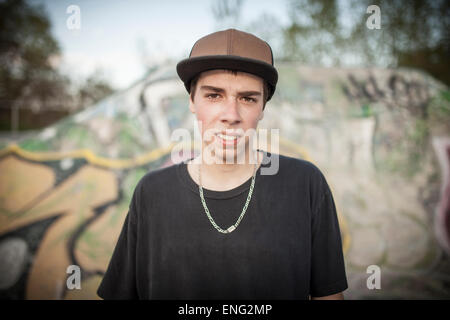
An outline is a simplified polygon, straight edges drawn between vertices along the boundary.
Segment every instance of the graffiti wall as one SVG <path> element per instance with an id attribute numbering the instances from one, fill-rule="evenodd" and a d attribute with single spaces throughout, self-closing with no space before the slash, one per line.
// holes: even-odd
<path id="1" fill-rule="evenodd" d="M 276 94 L 266 108 L 260 128 L 280 128 L 279 153 L 313 161 L 325 174 L 334 194 L 340 222 L 350 288 L 345 292 L 346 298 L 450 298 L 449 219 L 449 144 L 450 102 L 448 89 L 426 75 L 413 70 L 325 69 L 313 68 L 292 64 L 279 64 L 280 79 Z M 178 128 L 185 128 L 193 132 L 195 124 L 193 116 L 188 109 L 187 93 L 176 75 L 174 65 L 154 69 L 145 79 L 85 110 L 11 144 L 0 145 L 0 299 L 97 299 L 96 290 L 106 269 L 124 220 L 135 185 L 144 174 L 157 168 L 171 165 L 172 131 Z M 81 270 L 81 289 L 69 290 L 66 284 L 68 265 L 78 265 Z M 373 290 L 367 288 L 367 267 L 375 265 L 381 269 L 382 288 Z"/>

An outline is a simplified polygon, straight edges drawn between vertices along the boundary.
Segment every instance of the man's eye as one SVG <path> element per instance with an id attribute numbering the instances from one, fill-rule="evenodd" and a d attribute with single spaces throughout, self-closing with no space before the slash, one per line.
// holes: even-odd
<path id="1" fill-rule="evenodd" d="M 246 102 L 253 102 L 251 103 L 256 102 L 256 99 L 249 97 L 243 97 L 243 100 Z"/>
<path id="2" fill-rule="evenodd" d="M 219 98 L 219 94 L 218 94 L 212 93 L 214 94 L 207 94 L 206 97 L 210 99 L 215 99 Z"/>

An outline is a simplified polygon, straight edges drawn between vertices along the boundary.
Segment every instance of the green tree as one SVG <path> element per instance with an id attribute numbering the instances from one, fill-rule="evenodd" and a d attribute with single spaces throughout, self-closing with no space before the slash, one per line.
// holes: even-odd
<path id="1" fill-rule="evenodd" d="M 108 96 L 114 92 L 114 90 L 111 86 L 105 79 L 100 72 L 95 72 L 87 78 L 80 86 L 78 92 L 78 102 L 81 107 L 87 107 Z"/>
<path id="2" fill-rule="evenodd" d="M 293 60 L 308 64 L 321 65 L 337 65 L 341 63 L 343 38 L 342 33 L 342 27 L 339 20 L 339 8 L 337 0 L 319 0 L 315 1 L 305 0 L 289 1 L 287 4 L 287 10 L 290 21 L 290 24 L 284 28 L 282 35 L 284 40 L 282 60 Z"/>
<path id="3" fill-rule="evenodd" d="M 37 109 L 43 108 L 49 100 L 56 97 L 68 99 L 65 88 L 70 80 L 59 74 L 52 65 L 52 60 L 60 54 L 60 48 L 50 32 L 50 23 L 41 7 L 32 7 L 22 0 L 7 0 L 0 2 L 0 97 L 2 108 L 13 108 L 19 106 L 32 106 Z"/>
<path id="4" fill-rule="evenodd" d="M 282 60 L 294 60 L 309 64 L 326 65 L 348 65 L 394 67 L 412 67 L 422 69 L 448 85 L 450 84 L 450 1 L 446 0 L 425 1 L 415 0 L 408 1 L 398 0 L 351 0 L 347 1 L 327 0 L 292 0 L 287 2 L 287 10 L 289 14 L 290 22 L 283 30 L 282 37 L 284 42 Z M 377 5 L 381 11 L 381 29 L 370 29 L 365 25 L 369 15 L 366 11 L 370 5 Z"/>
<path id="5" fill-rule="evenodd" d="M 47 125 L 72 112 L 92 104 L 113 92 L 113 88 L 104 80 L 93 74 L 77 89 L 70 79 L 60 73 L 57 67 L 57 62 L 62 54 L 59 45 L 51 33 L 51 24 L 43 7 L 30 5 L 26 0 L 0 0 L 0 130 L 11 130 L 30 129 Z M 41 119 L 48 119 L 44 121 L 32 121 L 35 117 L 48 113 Z M 23 119 L 31 119 L 25 123 Z M 19 124 L 19 114 L 22 116 Z"/>

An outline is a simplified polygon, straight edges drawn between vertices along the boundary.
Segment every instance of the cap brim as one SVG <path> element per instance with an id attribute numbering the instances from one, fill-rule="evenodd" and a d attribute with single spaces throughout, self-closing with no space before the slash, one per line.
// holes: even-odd
<path id="1" fill-rule="evenodd" d="M 198 74 L 205 71 L 217 69 L 224 69 L 241 71 L 256 75 L 266 80 L 269 86 L 268 99 L 269 101 L 275 90 L 278 78 L 278 74 L 275 68 L 269 64 L 261 61 L 237 56 L 223 55 L 216 55 L 214 56 L 209 56 L 195 57 L 182 60 L 177 65 L 176 69 L 179 76 L 183 82 L 188 92 L 190 92 L 190 81 Z"/>

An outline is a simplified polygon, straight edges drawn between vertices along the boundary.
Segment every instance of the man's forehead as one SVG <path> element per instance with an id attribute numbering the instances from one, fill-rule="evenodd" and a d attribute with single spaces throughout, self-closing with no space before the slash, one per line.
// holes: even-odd
<path id="1" fill-rule="evenodd" d="M 199 75 L 197 84 L 203 83 L 216 82 L 214 81 L 221 82 L 230 80 L 234 83 L 238 82 L 241 84 L 246 84 L 246 85 L 262 87 L 263 83 L 263 79 L 255 75 L 248 73 L 239 71 L 235 71 L 223 69 L 214 69 L 216 70 L 211 70 L 203 72 Z"/>

